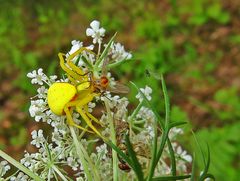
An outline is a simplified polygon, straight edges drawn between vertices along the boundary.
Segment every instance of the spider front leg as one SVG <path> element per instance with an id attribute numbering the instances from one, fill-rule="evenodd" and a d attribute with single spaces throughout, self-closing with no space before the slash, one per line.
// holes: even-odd
<path id="1" fill-rule="evenodd" d="M 68 78 L 72 81 L 77 82 L 74 80 L 82 80 L 83 78 L 83 76 L 81 75 L 79 75 L 75 72 L 69 68 L 65 65 L 64 56 L 63 58 L 64 54 L 63 53 L 59 53 L 58 55 L 60 60 L 60 65 L 63 70 L 69 75 Z M 71 77 L 73 78 L 69 78 L 69 76 Z"/>
<path id="2" fill-rule="evenodd" d="M 71 102 L 67 104 L 66 105 L 64 108 L 64 112 L 66 113 L 67 119 L 67 123 L 71 126 L 77 127 L 78 128 L 82 130 L 90 133 L 95 133 L 91 131 L 86 129 L 87 128 L 83 128 L 82 126 L 76 124 L 73 119 L 71 115 L 70 108 L 74 106 L 76 106 L 77 102 Z"/>
<path id="3" fill-rule="evenodd" d="M 95 55 L 95 53 L 88 49 L 84 47 L 83 47 L 79 49 L 75 52 L 68 56 L 67 61 L 66 59 L 66 64 L 74 71 L 78 74 L 82 76 L 85 76 L 84 79 L 87 80 L 88 76 L 87 78 L 85 75 L 86 75 L 90 72 L 85 73 L 87 72 L 85 72 L 74 64 L 71 60 L 76 56 L 80 54 L 84 51 L 86 51 L 90 53 Z"/>

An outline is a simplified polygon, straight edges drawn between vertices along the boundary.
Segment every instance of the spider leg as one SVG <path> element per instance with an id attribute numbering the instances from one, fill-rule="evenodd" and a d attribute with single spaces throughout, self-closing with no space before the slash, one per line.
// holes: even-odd
<path id="1" fill-rule="evenodd" d="M 85 111 L 87 116 L 92 120 L 103 127 L 103 124 L 95 117 L 90 113 L 88 111 L 88 106 L 86 105 L 85 104 L 84 109 Z"/>
<path id="2" fill-rule="evenodd" d="M 85 112 L 86 111 L 83 111 L 84 106 L 88 106 L 86 105 L 93 100 L 93 99 L 97 94 L 89 92 L 88 94 L 77 100 L 72 102 L 68 103 L 69 105 L 74 104 L 76 105 L 76 110 L 81 116 L 89 127 L 100 137 L 105 140 L 106 140 L 106 138 L 102 136 L 100 132 L 94 127 L 91 121 Z M 94 116 L 94 120 L 92 121 L 96 121 L 99 122 Z"/>
<path id="3" fill-rule="evenodd" d="M 76 124 L 73 120 L 71 114 L 69 110 L 69 107 L 67 106 L 64 107 L 64 112 L 66 113 L 67 119 L 67 123 L 71 126 L 77 127 L 78 128 L 84 131 L 91 133 L 93 133 L 93 132 L 86 129 Z"/>
<path id="4" fill-rule="evenodd" d="M 77 85 L 77 81 L 67 74 L 68 79 L 75 85 L 76 83 Z"/>
<path id="5" fill-rule="evenodd" d="M 85 47 L 82 47 L 76 51 L 72 54 L 68 56 L 67 61 L 70 60 L 71 60 L 77 55 L 84 51 L 88 52 L 95 55 L 95 53 L 94 52 L 90 50 Z"/>
<path id="6" fill-rule="evenodd" d="M 91 121 L 84 111 L 82 110 L 84 105 L 86 105 L 93 100 L 94 97 L 99 94 L 91 93 L 90 91 L 86 93 L 85 93 L 82 97 L 74 101 L 72 101 L 66 104 L 64 111 L 67 113 L 65 114 L 70 114 L 69 109 L 67 108 L 75 106 L 76 108 L 76 110 L 81 116 L 88 126 L 101 138 L 106 140 L 106 138 L 102 136 L 100 132 L 92 125 Z M 74 123 L 75 124 L 73 121 L 71 117 L 70 120 L 70 124 Z M 73 125 L 75 126 L 77 125 Z"/>
<path id="7" fill-rule="evenodd" d="M 58 53 L 58 56 L 60 60 L 60 65 L 63 70 L 69 75 L 68 77 L 68 79 L 70 75 L 73 79 L 78 80 L 82 80 L 82 76 L 77 74 L 77 73 L 67 67 L 64 62 L 64 56 L 63 58 L 64 54 L 62 53 Z"/>
<path id="8" fill-rule="evenodd" d="M 95 53 L 88 49 L 84 47 L 81 48 L 77 50 L 77 51 L 70 55 L 69 56 L 66 61 L 67 65 L 74 71 L 80 75 L 83 76 L 87 75 L 89 72 L 85 72 L 74 64 L 71 60 L 76 56 L 80 54 L 84 51 L 86 51 L 92 54 L 96 54 Z M 86 76 L 84 80 L 87 80 L 88 77 Z"/>
<path id="9" fill-rule="evenodd" d="M 100 137 L 104 140 L 105 140 L 107 139 L 103 136 L 101 134 L 92 124 L 91 121 L 86 114 L 82 109 L 83 108 L 79 106 L 78 105 L 76 109 L 79 114 L 80 112 L 80 114 L 84 120 L 85 120 L 87 125 Z"/>

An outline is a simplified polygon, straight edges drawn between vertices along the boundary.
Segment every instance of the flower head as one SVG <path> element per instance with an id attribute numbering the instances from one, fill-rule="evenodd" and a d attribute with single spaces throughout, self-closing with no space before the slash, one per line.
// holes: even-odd
<path id="1" fill-rule="evenodd" d="M 145 95 L 148 100 L 151 100 L 151 95 L 150 94 L 152 93 L 152 89 L 148 86 L 144 87 L 146 88 L 140 88 L 140 91 Z M 143 100 L 143 98 L 140 92 L 136 95 L 137 100 L 138 98 L 141 103 Z"/>
<path id="2" fill-rule="evenodd" d="M 87 36 L 91 36 L 93 38 L 93 42 L 94 44 L 99 43 L 99 45 L 102 41 L 102 37 L 104 37 L 105 33 L 105 29 L 101 27 L 100 29 L 100 22 L 96 20 L 95 20 L 91 22 L 90 25 L 91 28 L 87 28 L 86 33 Z"/>

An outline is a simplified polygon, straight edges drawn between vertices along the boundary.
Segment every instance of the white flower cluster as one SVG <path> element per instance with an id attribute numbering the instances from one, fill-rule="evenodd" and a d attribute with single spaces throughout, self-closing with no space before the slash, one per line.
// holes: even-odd
<path id="1" fill-rule="evenodd" d="M 141 103 L 143 100 L 143 99 L 142 95 L 143 93 L 150 102 L 151 98 L 150 94 L 152 93 L 152 89 L 148 86 L 144 87 L 146 88 L 140 88 L 140 90 L 142 93 L 141 95 L 140 91 L 136 96 L 137 100 L 138 98 Z"/>
<path id="2" fill-rule="evenodd" d="M 28 176 L 21 172 L 20 172 L 16 175 L 18 176 L 13 176 L 9 179 L 12 181 L 29 181 L 30 179 Z"/>
<path id="3" fill-rule="evenodd" d="M 102 42 L 102 38 L 104 37 L 105 33 L 105 29 L 101 27 L 100 29 L 100 22 L 95 20 L 94 21 L 90 23 L 90 28 L 87 28 L 86 33 L 87 36 L 91 36 L 93 39 L 93 43 L 96 44 L 96 43 L 101 44 Z"/>
<path id="4" fill-rule="evenodd" d="M 7 161 L 1 161 L 0 164 L 0 177 L 2 177 L 6 174 L 9 169 L 10 171 L 10 167 Z"/>
<path id="5" fill-rule="evenodd" d="M 116 62 L 117 62 L 130 59 L 132 58 L 132 54 L 128 52 L 126 52 L 124 46 L 119 43 L 113 43 L 111 46 L 111 48 L 109 54 L 110 54 L 112 59 Z"/>
<path id="6" fill-rule="evenodd" d="M 77 180 L 87 180 L 87 174 L 85 173 L 84 160 L 92 161 L 91 165 L 97 169 L 99 179 L 107 181 L 113 180 L 113 165 L 112 152 L 109 147 L 98 138 L 94 136 L 88 136 L 79 129 L 75 128 L 70 129 L 65 115 L 57 116 L 49 108 L 47 97 L 48 89 L 54 82 L 63 82 L 72 83 L 72 80 L 64 79 L 57 80 L 57 76 L 55 75 L 49 77 L 43 73 L 43 69 L 38 69 L 27 74 L 33 84 L 38 84 L 37 95 L 31 99 L 31 105 L 29 109 L 30 115 L 34 118 L 36 122 L 46 122 L 52 129 L 51 135 L 45 136 L 43 129 L 33 130 L 31 134 L 32 138 L 31 144 L 38 150 L 34 153 L 25 152 L 24 156 L 21 160 L 22 164 L 44 180 L 68 180 L 69 176 L 65 170 L 70 167 L 72 170 Z M 100 109 L 101 107 L 97 105 L 97 101 L 105 103 L 108 102 L 109 109 L 101 109 L 102 115 L 99 121 L 103 126 L 103 128 L 97 128 L 105 137 L 109 138 L 113 131 L 111 127 L 112 123 L 108 119 L 111 115 L 116 134 L 117 145 L 121 144 L 125 145 L 125 134 L 128 134 L 139 161 L 144 171 L 148 168 L 150 159 L 152 142 L 155 136 L 154 129 L 155 117 L 152 111 L 148 108 L 143 106 L 143 99 L 142 94 L 144 94 L 148 100 L 151 100 L 152 89 L 148 86 L 139 90 L 143 93 L 138 93 L 136 97 L 140 101 L 138 107 L 133 111 L 129 111 L 129 100 L 125 97 L 114 95 L 104 89 L 104 96 L 99 96 L 93 101 L 86 104 L 87 109 L 81 109 L 87 112 L 86 116 L 94 120 L 88 113 L 94 112 L 95 108 Z M 93 50 L 94 45 L 89 45 L 80 55 L 76 55 L 72 60 L 75 65 L 87 68 L 88 64 L 94 66 L 100 56 L 100 47 L 97 54 L 92 54 L 87 50 Z M 111 60 L 113 64 L 132 58 L 131 54 L 125 51 L 124 47 L 119 43 L 112 43 L 106 58 Z M 105 29 L 101 27 L 99 22 L 95 20 L 86 31 L 87 36 L 93 37 L 93 44 L 97 44 L 101 47 L 105 33 Z M 186 172 L 186 163 L 190 163 L 192 160 L 191 156 L 176 143 L 174 143 L 173 148 L 177 155 L 178 160 L 177 164 L 180 171 Z M 169 174 L 171 169 L 167 161 L 169 157 L 169 152 L 166 148 L 155 172 L 156 176 L 163 174 Z M 83 47 L 83 43 L 74 39 L 71 49 L 66 56 L 67 58 Z M 74 109 L 70 109 L 71 115 L 75 123 L 81 125 L 85 124 L 82 118 Z M 29 177 L 20 172 L 12 176 L 10 180 L 29 180 Z M 3 176 L 11 167 L 5 162 L 1 162 L 0 167 L 0 176 Z M 182 133 L 182 129 L 173 128 L 169 134 L 169 138 L 174 140 L 178 134 Z M 133 170 L 123 173 L 128 180 L 136 179 Z M 93 72 L 94 76 L 100 76 L 103 71 L 102 67 L 95 68 L 98 72 Z M 114 85 L 114 79 L 109 72 L 106 75 L 111 85 Z M 84 159 L 83 161 L 79 155 L 79 148 L 83 153 Z M 71 64 L 66 64 L 67 67 L 71 69 Z M 82 147 L 76 146 L 77 141 Z M 73 129 L 76 136 L 74 137 L 72 133 Z M 74 80 L 79 84 L 81 80 Z M 103 66 L 103 62 L 98 64 Z M 104 48 L 108 47 L 105 43 Z"/>

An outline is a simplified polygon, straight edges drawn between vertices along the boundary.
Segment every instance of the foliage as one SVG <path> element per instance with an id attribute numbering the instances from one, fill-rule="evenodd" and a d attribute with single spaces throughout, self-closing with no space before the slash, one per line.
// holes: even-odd
<path id="1" fill-rule="evenodd" d="M 214 174 L 216 178 L 223 178 L 220 180 L 238 180 L 239 176 L 239 171 L 240 167 L 239 162 L 237 162 L 239 155 L 240 148 L 239 139 L 240 139 L 239 132 L 240 126 L 239 122 L 234 124 L 224 126 L 226 127 L 220 128 L 212 128 L 204 129 L 200 130 L 197 134 L 199 140 L 206 141 L 210 146 L 211 144 L 211 162 L 210 171 Z M 231 166 L 234 165 L 234 167 Z"/>
<path id="2" fill-rule="evenodd" d="M 216 126 L 212 127 L 214 134 L 229 128 L 230 122 L 234 126 L 239 119 L 239 88 L 236 82 L 224 84 L 225 79 L 229 82 L 235 75 L 225 75 L 221 77 L 221 73 L 219 69 L 225 66 L 223 58 L 237 68 L 238 62 L 238 46 L 240 41 L 238 22 L 238 13 L 234 8 L 238 9 L 238 4 L 234 1 L 202 0 L 193 1 L 189 0 L 137 1 L 138 0 L 122 1 L 101 0 L 73 1 L 47 1 L 35 2 L 27 0 L 1 2 L 0 25 L 0 53 L 1 59 L 0 68 L 1 76 L 0 81 L 7 81 L 14 89 L 9 93 L 12 101 L 18 102 L 26 108 L 25 102 L 18 99 L 23 95 L 27 98 L 31 96 L 34 90 L 26 77 L 27 72 L 37 67 L 43 67 L 49 75 L 59 72 L 59 67 L 56 62 L 56 54 L 60 49 L 67 50 L 70 39 L 84 37 L 78 32 L 93 19 L 101 20 L 104 26 L 112 32 L 118 31 L 123 33 L 117 38 L 134 51 L 134 60 L 127 66 L 122 65 L 116 69 L 113 68 L 113 73 L 119 77 L 123 73 L 128 76 L 121 81 L 125 82 L 131 77 L 137 85 L 142 86 L 147 84 L 155 90 L 159 90 L 160 82 L 151 80 L 145 72 L 149 70 L 157 73 L 164 73 L 168 81 L 169 92 L 173 105 L 171 113 L 175 120 L 188 120 L 186 111 L 187 103 L 175 105 L 181 98 L 174 97 L 173 89 L 179 91 L 180 95 L 191 96 L 183 91 L 180 86 L 183 79 L 194 79 L 190 84 L 197 84 L 201 82 L 210 82 L 204 87 L 217 86 L 222 88 L 207 96 L 210 100 L 212 98 L 216 107 L 212 108 L 203 100 L 199 106 L 211 115 L 209 120 Z M 7 129 L 1 130 L 1 137 L 12 137 L 8 144 L 12 146 L 18 144 L 18 136 L 26 139 L 26 135 L 20 125 L 24 128 L 27 120 L 19 121 L 15 109 L 15 117 L 6 118 L 5 113 L 8 108 L 5 95 L 0 95 L 1 105 L 1 123 L 10 118 L 14 132 Z M 153 105 L 158 105 L 163 111 L 162 93 L 153 94 Z M 195 117 L 191 117 L 194 126 L 201 132 L 203 121 L 196 124 Z M 237 169 L 233 162 L 227 169 L 234 173 Z M 216 168 L 213 172 L 218 180 L 224 178 L 219 176 Z M 136 105 L 135 95 L 131 91 L 130 98 Z M 200 92 L 194 92 L 194 98 L 198 99 Z M 220 137 L 218 142 L 226 142 L 225 137 Z M 235 143 L 231 146 L 237 149 L 239 145 Z M 217 158 L 213 157 L 213 163 L 218 162 Z M 172 80 L 172 75 L 178 77 Z M 233 73 L 232 68 L 227 71 Z M 165 114 L 161 110 L 160 115 Z M 27 142 L 23 141 L 20 146 Z"/>

